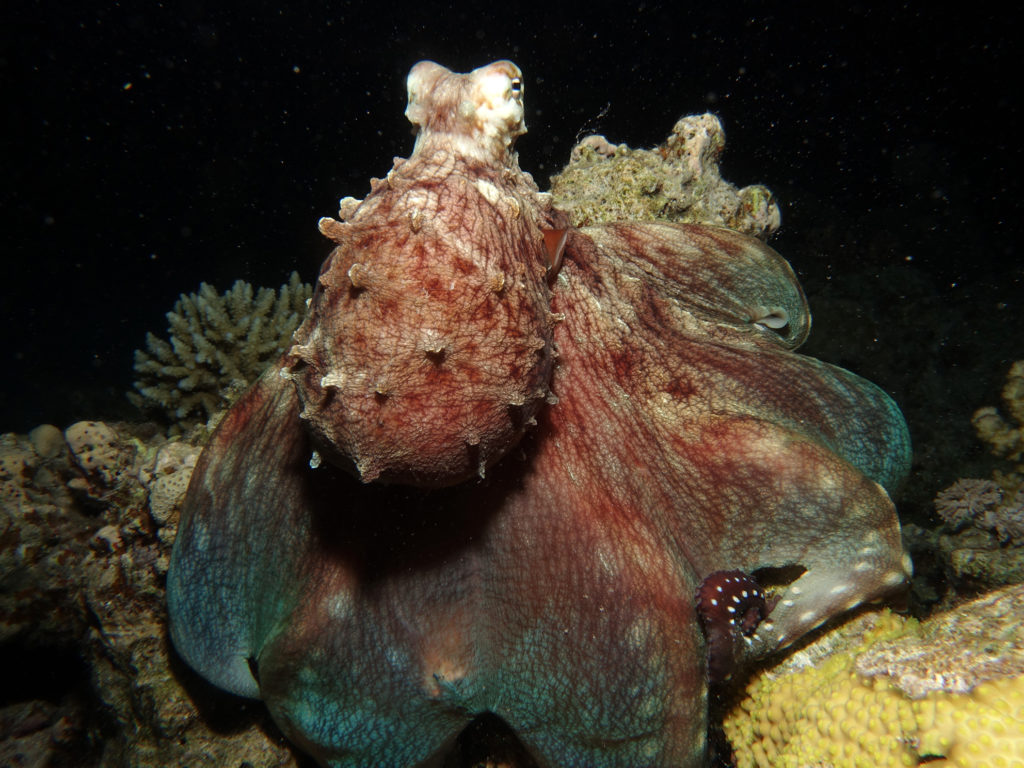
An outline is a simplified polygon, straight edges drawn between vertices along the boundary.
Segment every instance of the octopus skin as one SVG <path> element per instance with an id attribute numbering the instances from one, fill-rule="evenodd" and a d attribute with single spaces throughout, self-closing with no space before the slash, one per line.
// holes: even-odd
<path id="1" fill-rule="evenodd" d="M 320 228 L 336 245 L 321 270 L 308 317 L 285 354 L 225 416 L 199 459 L 186 499 L 168 578 L 171 637 L 182 658 L 213 685 L 263 701 L 286 736 L 326 767 L 440 765 L 460 732 L 480 716 L 501 718 L 539 766 L 610 768 L 701 766 L 706 757 L 708 649 L 694 595 L 703 581 L 716 572 L 788 569 L 800 575 L 780 587 L 776 605 L 734 649 L 740 663 L 781 649 L 831 617 L 902 588 L 910 572 L 890 496 L 910 462 L 906 425 L 893 401 L 854 374 L 795 353 L 811 323 L 802 291 L 785 259 L 755 239 L 715 227 L 629 222 L 573 230 L 520 167 L 512 143 L 524 131 L 521 71 L 503 60 L 464 75 L 424 61 L 410 72 L 408 117 L 417 129 L 416 147 L 360 200 L 343 199 L 338 219 L 322 219 Z"/>

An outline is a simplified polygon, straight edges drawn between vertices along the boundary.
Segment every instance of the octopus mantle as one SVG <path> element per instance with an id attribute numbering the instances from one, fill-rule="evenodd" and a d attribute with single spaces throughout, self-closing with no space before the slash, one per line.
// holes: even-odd
<path id="1" fill-rule="evenodd" d="M 286 735 L 325 766 L 411 766 L 441 759 L 459 733 L 478 717 L 500 718 L 541 766 L 699 766 L 705 754 L 708 649 L 694 598 L 698 585 L 715 572 L 786 569 L 796 578 L 779 586 L 768 618 L 743 624 L 721 656 L 749 660 L 785 646 L 831 617 L 901 587 L 909 572 L 888 492 L 906 473 L 909 450 L 905 424 L 895 404 L 875 386 L 841 369 L 794 353 L 810 328 L 805 298 L 786 261 L 763 243 L 728 230 L 688 225 L 622 223 L 573 230 L 519 166 L 511 144 L 524 131 L 521 72 L 505 60 L 462 75 L 423 61 L 409 74 L 409 118 L 418 131 L 415 149 L 361 200 L 343 199 L 339 220 L 323 219 L 320 230 L 337 244 L 321 271 L 309 314 L 288 352 L 227 414 L 201 456 L 187 497 L 168 581 L 172 639 L 186 661 L 216 686 L 264 701 Z"/>

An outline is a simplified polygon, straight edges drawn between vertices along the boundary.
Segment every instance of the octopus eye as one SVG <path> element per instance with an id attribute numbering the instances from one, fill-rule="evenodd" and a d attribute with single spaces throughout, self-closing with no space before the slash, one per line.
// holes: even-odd
<path id="1" fill-rule="evenodd" d="M 763 328 L 776 331 L 785 336 L 785 330 L 789 324 L 788 312 L 783 307 L 770 307 L 758 306 L 750 309 L 750 322 L 760 326 Z"/>
<path id="2" fill-rule="evenodd" d="M 522 97 L 522 82 L 520 78 L 516 77 L 511 80 L 511 93 L 513 98 L 517 100 Z"/>

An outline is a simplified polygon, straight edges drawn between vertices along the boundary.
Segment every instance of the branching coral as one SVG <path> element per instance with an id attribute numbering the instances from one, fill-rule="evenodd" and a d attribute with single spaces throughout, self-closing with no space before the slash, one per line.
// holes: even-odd
<path id="1" fill-rule="evenodd" d="M 978 409 L 973 415 L 972 422 L 979 437 L 991 446 L 992 453 L 1013 462 L 1018 463 L 1017 472 L 1024 472 L 1024 360 L 1013 363 L 1002 391 L 1002 398 L 1009 420 L 995 407 L 989 406 Z"/>
<path id="2" fill-rule="evenodd" d="M 186 425 L 193 421 L 206 420 L 229 405 L 283 351 L 305 314 L 312 287 L 302 282 L 294 271 L 289 280 L 277 293 L 266 287 L 255 292 L 251 284 L 238 280 L 228 292 L 221 294 L 204 282 L 196 293 L 183 295 L 167 315 L 169 326 L 166 340 L 147 333 L 146 350 L 136 350 L 134 367 L 139 377 L 129 398 L 141 409 L 160 412 L 175 425 Z"/>

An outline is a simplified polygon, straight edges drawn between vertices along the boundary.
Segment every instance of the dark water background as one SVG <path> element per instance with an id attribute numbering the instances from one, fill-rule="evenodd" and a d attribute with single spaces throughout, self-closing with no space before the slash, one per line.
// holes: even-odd
<path id="1" fill-rule="evenodd" d="M 592 131 L 638 147 L 658 144 L 681 115 L 712 110 L 722 118 L 728 141 L 722 176 L 738 185 L 765 182 L 782 201 L 784 227 L 771 243 L 793 263 L 810 295 L 817 320 L 809 351 L 868 375 L 897 397 L 909 414 L 927 494 L 965 470 L 950 465 L 950 453 L 969 461 L 983 458 L 967 423 L 975 407 L 994 403 L 1009 363 L 1024 356 L 1024 267 L 1021 263 L 1020 33 L 1007 19 L 980 3 L 944 12 L 924 3 L 836 10 L 797 2 L 772 11 L 733 2 L 682 9 L 678 3 L 588 4 L 579 10 L 503 5 L 255 2 L 9 3 L 0 14 L 0 81 L 3 95 L 0 317 L 0 431 L 25 431 L 39 423 L 133 416 L 123 394 L 132 384 L 132 352 L 150 331 L 165 333 L 165 311 L 204 280 L 224 291 L 237 278 L 276 288 L 295 269 L 310 281 L 330 247 L 315 231 L 318 217 L 335 213 L 338 197 L 367 193 L 369 177 L 386 173 L 394 155 L 407 155 L 413 143 L 403 113 L 405 74 L 415 61 L 429 57 L 461 72 L 506 57 L 525 70 L 528 133 L 518 144 L 522 164 L 542 186 L 563 165 L 576 138 Z"/>

